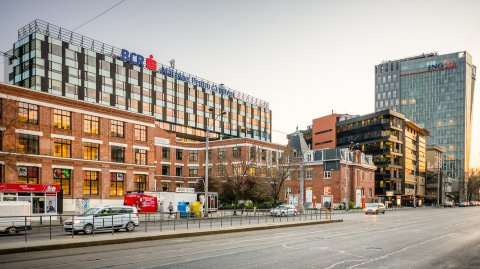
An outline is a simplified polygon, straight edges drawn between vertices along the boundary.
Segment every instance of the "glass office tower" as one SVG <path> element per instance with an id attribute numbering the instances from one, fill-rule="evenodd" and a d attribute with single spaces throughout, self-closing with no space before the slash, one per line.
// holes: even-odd
<path id="1" fill-rule="evenodd" d="M 172 63 L 168 66 L 156 62 L 153 55 L 141 55 L 137 52 L 118 48 L 39 20 L 36 20 L 18 30 L 18 41 L 14 43 L 9 60 L 5 69 L 8 74 L 7 81 L 13 84 L 60 96 L 113 107 L 155 117 L 159 126 L 168 131 L 175 132 L 177 139 L 187 142 L 202 141 L 209 125 L 214 124 L 209 135 L 213 138 L 235 138 L 244 137 L 271 142 L 271 112 L 268 102 L 249 95 L 176 69 Z M 227 113 L 221 116 L 222 110 Z"/>
<path id="2" fill-rule="evenodd" d="M 427 145 L 439 145 L 445 149 L 446 161 L 443 168 L 449 176 L 463 180 L 469 168 L 471 138 L 472 110 L 476 68 L 472 63 L 472 57 L 465 51 L 441 55 L 436 53 L 424 54 L 413 57 L 390 61 L 385 61 L 375 67 L 375 112 L 389 108 L 398 111 L 420 126 L 429 130 L 431 134 L 427 139 Z"/>

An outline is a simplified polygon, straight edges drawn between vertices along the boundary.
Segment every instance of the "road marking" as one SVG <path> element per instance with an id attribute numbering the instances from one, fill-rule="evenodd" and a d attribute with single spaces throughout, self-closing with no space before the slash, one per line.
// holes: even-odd
<path id="1" fill-rule="evenodd" d="M 395 254 L 402 252 L 411 248 L 413 248 L 430 242 L 447 237 L 452 235 L 455 233 L 451 233 L 423 241 L 403 248 L 396 251 L 391 252 L 382 256 L 372 259 L 370 259 L 362 263 L 357 264 L 349 267 L 347 268 L 349 269 L 369 263 L 383 259 Z"/>
<path id="2" fill-rule="evenodd" d="M 365 259 L 359 259 L 355 260 L 347 260 L 339 262 L 336 263 L 331 265 L 331 266 L 324 268 L 327 269 L 331 269 L 337 266 L 338 265 L 345 263 L 351 262 L 362 261 L 367 260 Z"/>

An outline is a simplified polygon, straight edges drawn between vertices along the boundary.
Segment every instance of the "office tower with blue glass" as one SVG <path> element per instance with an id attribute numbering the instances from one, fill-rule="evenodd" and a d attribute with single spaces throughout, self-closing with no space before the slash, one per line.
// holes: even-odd
<path id="1" fill-rule="evenodd" d="M 402 59 L 385 61 L 375 66 L 375 111 L 380 111 L 388 108 L 393 109 L 405 115 L 409 119 L 432 133 L 427 139 L 427 144 L 440 146 L 445 149 L 443 168 L 446 174 L 463 182 L 469 169 L 471 139 L 473 100 L 476 75 L 476 68 L 472 63 L 472 57 L 467 51 L 446 54 L 430 53 Z"/>

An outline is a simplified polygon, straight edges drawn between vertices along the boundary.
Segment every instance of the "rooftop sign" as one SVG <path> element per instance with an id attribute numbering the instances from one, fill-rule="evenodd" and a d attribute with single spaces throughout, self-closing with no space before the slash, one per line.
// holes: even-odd
<path id="1" fill-rule="evenodd" d="M 134 65 L 141 67 L 145 67 L 150 70 L 172 78 L 192 84 L 196 86 L 211 90 L 215 92 L 233 97 L 235 97 L 234 92 L 226 88 L 222 85 L 215 84 L 177 70 L 172 68 L 169 68 L 163 65 L 159 68 L 157 68 L 157 62 L 153 60 L 153 56 L 151 54 L 146 60 L 142 55 L 123 49 L 121 51 L 121 57 L 122 61 L 131 63 Z"/>

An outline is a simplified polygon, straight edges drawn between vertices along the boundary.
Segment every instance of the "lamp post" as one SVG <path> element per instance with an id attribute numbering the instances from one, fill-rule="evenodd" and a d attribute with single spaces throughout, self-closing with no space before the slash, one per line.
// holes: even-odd
<path id="1" fill-rule="evenodd" d="M 207 217 L 208 215 L 209 200 L 208 191 L 208 185 L 209 171 L 208 173 L 209 167 L 209 136 L 210 128 L 215 125 L 215 121 L 217 120 L 219 116 L 225 115 L 226 113 L 227 112 L 223 111 L 221 113 L 214 118 L 214 122 L 210 125 L 209 126 L 207 122 L 206 139 L 206 143 L 205 164 L 205 181 L 204 179 L 205 187 L 205 197 L 204 201 L 205 205 L 204 204 L 205 208 L 204 216 Z M 207 109 L 212 113 L 215 110 L 212 108 Z"/>
<path id="2" fill-rule="evenodd" d="M 346 211 L 349 210 L 348 199 L 348 187 L 349 175 L 348 171 L 349 155 L 350 151 L 351 151 L 356 147 L 360 145 L 357 143 L 351 142 L 348 148 L 346 148 L 345 155 L 346 164 L 345 181 L 345 207 Z"/>

